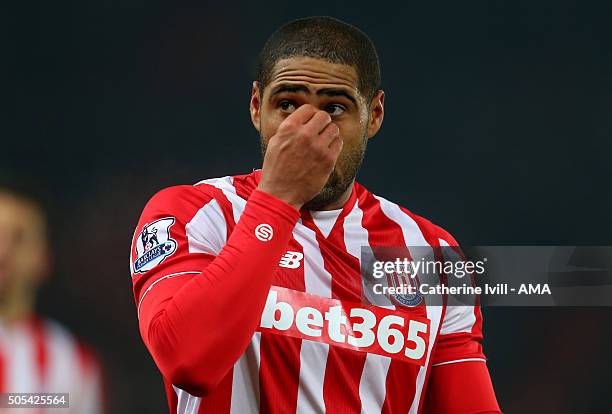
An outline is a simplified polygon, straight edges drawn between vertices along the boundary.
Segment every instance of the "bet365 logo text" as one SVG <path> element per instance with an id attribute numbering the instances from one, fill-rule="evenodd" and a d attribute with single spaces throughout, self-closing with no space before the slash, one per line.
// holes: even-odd
<path id="1" fill-rule="evenodd" d="M 408 312 L 327 298 L 276 286 L 271 286 L 258 330 L 264 333 L 270 333 L 321 342 L 340 347 L 387 356 L 422 366 L 425 364 L 429 340 L 430 324 L 429 319 Z"/>

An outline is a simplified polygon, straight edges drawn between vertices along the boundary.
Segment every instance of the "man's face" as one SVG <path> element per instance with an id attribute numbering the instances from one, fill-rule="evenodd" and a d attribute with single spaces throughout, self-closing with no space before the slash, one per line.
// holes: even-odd
<path id="1" fill-rule="evenodd" d="M 342 196 L 352 183 L 362 162 L 366 147 L 367 140 L 376 134 L 382 122 L 384 94 L 379 90 L 370 104 L 358 89 L 358 74 L 352 66 L 332 63 L 324 60 L 307 57 L 295 57 L 279 60 L 273 70 L 270 82 L 261 93 L 258 83 L 254 84 L 251 100 L 251 114 L 253 122 L 261 137 L 262 155 L 266 152 L 268 140 L 275 135 L 281 122 L 301 105 L 309 104 L 330 114 L 333 122 L 338 126 L 343 143 L 343 148 L 330 177 L 323 189 L 317 196 L 304 205 L 304 208 L 315 210 L 320 209 L 332 203 Z"/>
<path id="2" fill-rule="evenodd" d="M 46 272 L 47 268 L 47 249 L 44 220 L 40 211 L 30 203 L 8 194 L 0 193 L 0 301 L 17 291 L 33 289 Z"/>

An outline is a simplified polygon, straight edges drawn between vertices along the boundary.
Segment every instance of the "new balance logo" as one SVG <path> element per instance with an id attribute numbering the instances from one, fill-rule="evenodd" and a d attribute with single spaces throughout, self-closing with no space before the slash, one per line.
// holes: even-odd
<path id="1" fill-rule="evenodd" d="M 279 266 L 292 269 L 295 269 L 299 267 L 304 256 L 301 252 L 287 251 L 282 257 L 279 262 Z"/>

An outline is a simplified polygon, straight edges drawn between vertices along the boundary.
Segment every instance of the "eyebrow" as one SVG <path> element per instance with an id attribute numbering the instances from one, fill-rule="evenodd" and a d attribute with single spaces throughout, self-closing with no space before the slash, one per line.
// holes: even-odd
<path id="1" fill-rule="evenodd" d="M 271 96 L 277 95 L 281 93 L 299 93 L 310 94 L 309 89 L 304 85 L 283 83 L 275 87 L 271 92 Z M 343 89 L 335 88 L 324 88 L 317 91 L 316 95 L 335 96 L 342 96 L 350 100 L 353 104 L 357 104 L 356 100 L 350 93 Z"/>

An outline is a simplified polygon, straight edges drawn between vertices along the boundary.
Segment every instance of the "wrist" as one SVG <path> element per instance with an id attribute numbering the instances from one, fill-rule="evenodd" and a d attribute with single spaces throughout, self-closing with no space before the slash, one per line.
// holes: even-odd
<path id="1" fill-rule="evenodd" d="M 297 202 L 286 195 L 271 191 L 264 187 L 266 186 L 259 185 L 256 189 L 257 190 L 267 194 L 269 196 L 273 197 L 281 202 L 290 206 L 296 210 L 299 211 L 304 203 Z"/>

